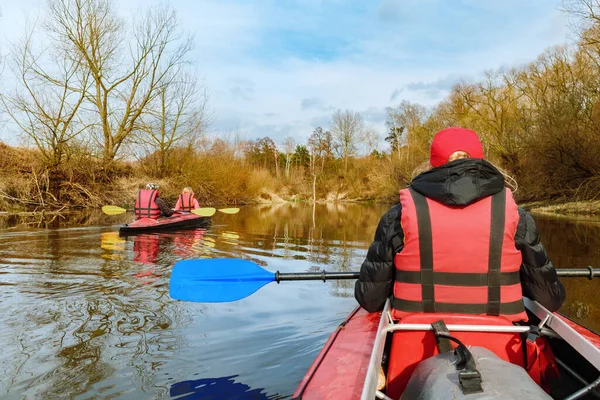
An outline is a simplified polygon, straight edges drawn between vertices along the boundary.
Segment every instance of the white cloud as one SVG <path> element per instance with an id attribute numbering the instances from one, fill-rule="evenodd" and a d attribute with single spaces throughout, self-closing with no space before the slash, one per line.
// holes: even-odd
<path id="1" fill-rule="evenodd" d="M 216 116 L 211 130 L 218 132 L 239 131 L 247 140 L 269 135 L 280 144 L 286 136 L 293 136 L 297 142 L 307 139 L 316 125 L 327 125 L 332 110 L 349 108 L 362 112 L 368 124 L 372 125 L 384 136 L 384 110 L 404 99 L 431 105 L 442 99 L 454 81 L 463 76 L 474 76 L 487 69 L 531 61 L 548 46 L 565 42 L 567 34 L 565 19 L 556 8 L 559 1 L 534 0 L 530 3 L 514 0 L 483 1 L 465 0 L 449 3 L 436 0 L 387 0 L 377 3 L 359 0 L 347 1 L 300 0 L 296 2 L 213 0 L 175 0 L 171 3 L 176 9 L 184 27 L 195 34 L 196 45 L 193 54 L 210 94 L 211 108 Z M 5 7 L 0 26 L 4 32 L 14 33 L 21 29 L 17 18 L 11 16 L 19 7 L 32 9 L 44 1 L 28 0 Z M 141 0 L 120 0 L 119 5 L 126 15 L 134 14 L 146 3 Z M 14 27 L 2 27 L 9 11 Z"/>

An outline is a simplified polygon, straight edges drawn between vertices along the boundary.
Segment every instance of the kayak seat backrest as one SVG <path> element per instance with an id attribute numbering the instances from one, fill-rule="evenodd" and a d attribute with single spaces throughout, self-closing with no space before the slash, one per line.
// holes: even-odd
<path id="1" fill-rule="evenodd" d="M 393 335 L 389 359 L 386 394 L 393 399 L 399 399 L 418 363 L 439 353 L 434 331 L 394 331 Z M 503 360 L 524 367 L 524 354 L 521 336 L 517 333 L 479 332 L 454 332 L 450 329 L 450 334 L 460 340 L 467 346 L 479 346 L 487 348 Z M 408 315 L 396 323 L 403 324 L 430 324 L 441 319 L 448 325 L 454 324 L 469 325 L 490 325 L 513 326 L 512 322 L 503 317 L 496 317 L 484 315 L 469 315 L 445 313 L 417 313 Z"/>

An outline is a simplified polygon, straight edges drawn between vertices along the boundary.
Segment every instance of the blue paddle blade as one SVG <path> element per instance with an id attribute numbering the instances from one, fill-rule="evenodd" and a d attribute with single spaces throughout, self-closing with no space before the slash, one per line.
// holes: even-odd
<path id="1" fill-rule="evenodd" d="M 225 258 L 216 258 L 214 259 L 190 259 L 177 262 L 173 268 L 170 280 L 170 295 L 173 299 L 197 302 L 229 302 L 242 299 L 252 294 L 265 285 L 275 280 L 275 273 L 268 271 L 248 260 Z"/>

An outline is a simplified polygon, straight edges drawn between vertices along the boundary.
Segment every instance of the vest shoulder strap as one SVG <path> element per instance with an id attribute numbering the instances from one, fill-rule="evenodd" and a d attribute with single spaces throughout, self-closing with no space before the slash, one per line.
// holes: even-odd
<path id="1" fill-rule="evenodd" d="M 432 233 L 432 228 L 429 208 L 426 197 L 416 191 L 412 187 L 408 187 L 415 205 L 419 238 L 420 265 L 421 277 L 421 284 L 423 311 L 427 313 L 431 313 L 436 312 L 435 307 L 434 278 L 433 280 L 433 256 Z"/>
<path id="2" fill-rule="evenodd" d="M 491 204 L 490 244 L 488 262 L 488 298 L 486 314 L 496 316 L 500 314 L 501 275 L 502 252 L 505 224 L 506 208 L 506 189 L 504 188 L 499 192 L 491 196 Z"/>

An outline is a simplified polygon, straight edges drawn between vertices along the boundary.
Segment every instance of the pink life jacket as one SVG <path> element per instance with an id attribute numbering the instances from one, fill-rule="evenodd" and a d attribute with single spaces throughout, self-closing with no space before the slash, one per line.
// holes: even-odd
<path id="1" fill-rule="evenodd" d="M 186 195 L 182 194 L 181 193 L 179 197 L 180 203 L 180 209 L 183 211 L 190 212 L 193 208 L 194 210 L 194 202 L 195 198 L 193 193 L 190 193 Z"/>
<path id="2" fill-rule="evenodd" d="M 136 218 L 148 218 L 157 219 L 161 216 L 161 211 L 157 204 L 156 204 L 155 200 L 159 193 L 158 190 L 148 190 L 144 189 L 139 191 L 135 202 L 134 211 Z"/>

